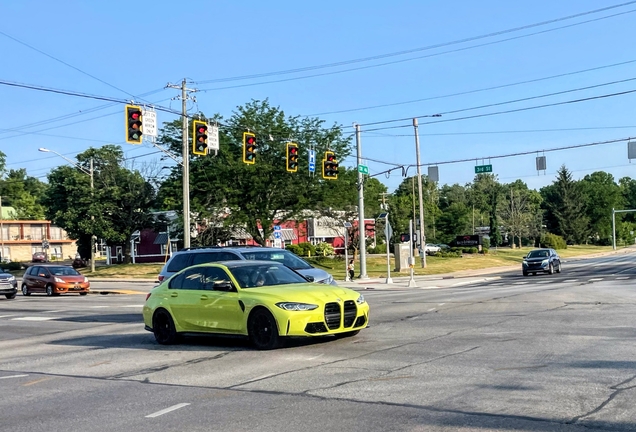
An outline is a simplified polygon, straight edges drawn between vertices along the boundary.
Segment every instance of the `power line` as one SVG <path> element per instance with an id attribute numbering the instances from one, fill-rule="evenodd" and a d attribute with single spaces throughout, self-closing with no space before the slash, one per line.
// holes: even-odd
<path id="1" fill-rule="evenodd" d="M 636 1 L 631 1 L 623 3 L 554 19 L 485 34 L 437 44 L 367 57 L 319 65 L 291 69 L 265 73 L 197 81 L 198 85 L 251 79 L 309 71 L 347 65 L 409 54 L 473 41 L 500 35 L 542 26 L 602 12 L 630 5 L 636 3 Z"/>
<path id="2" fill-rule="evenodd" d="M 636 59 L 623 62 L 571 72 L 565 73 L 529 80 L 472 90 L 431 97 L 399 102 L 349 109 L 311 114 L 305 115 L 308 117 L 344 113 L 367 110 L 402 105 L 420 102 L 459 96 L 493 90 L 542 81 L 569 76 L 582 73 L 635 63 Z"/>
<path id="3" fill-rule="evenodd" d="M 526 111 L 543 108 L 570 104 L 618 96 L 629 94 L 636 92 L 636 89 L 620 92 L 590 97 L 553 103 L 534 106 L 489 113 L 487 113 L 450 119 L 439 120 L 420 123 L 420 125 L 432 124 L 450 122 L 491 116 L 512 113 Z M 395 126 L 388 126 L 371 129 L 368 129 L 367 132 L 382 130 L 412 127 L 411 125 L 399 125 Z M 426 116 L 421 116 L 416 118 L 428 117 Z"/>
<path id="4" fill-rule="evenodd" d="M 608 126 L 590 127 L 568 128 L 539 129 L 519 130 L 493 131 L 456 132 L 446 133 L 426 133 L 424 134 L 420 133 L 420 136 L 442 136 L 465 135 L 483 135 L 494 134 L 531 133 L 554 132 L 568 131 L 589 130 L 621 129 L 627 129 L 636 128 L 636 124 L 631 126 Z M 364 132 L 373 135 L 367 135 L 366 138 L 384 138 L 407 137 L 413 137 L 413 134 L 386 134 L 378 132 Z"/>
<path id="5" fill-rule="evenodd" d="M 622 83 L 628 82 L 636 80 L 636 77 L 609 82 L 588 86 L 540 95 L 517 99 L 501 102 L 454 110 L 439 113 L 434 116 L 440 116 L 473 110 L 486 108 L 520 102 L 537 99 L 586 90 Z M 373 122 L 362 124 L 359 126 L 368 126 L 410 120 L 414 117 L 409 117 L 407 118 L 402 118 L 398 119 Z M 431 115 L 423 115 L 421 116 L 417 116 L 417 118 L 431 117 Z"/>

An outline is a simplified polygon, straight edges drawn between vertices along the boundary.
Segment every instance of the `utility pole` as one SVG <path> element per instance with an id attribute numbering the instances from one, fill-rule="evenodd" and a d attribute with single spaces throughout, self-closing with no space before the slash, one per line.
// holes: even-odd
<path id="1" fill-rule="evenodd" d="M 91 234 L 91 273 L 95 273 L 95 242 L 96 236 L 93 234 Z M 90 163 L 90 172 L 89 170 L 91 189 L 91 197 L 94 204 L 94 160 L 91 156 Z M 91 230 L 94 234 L 94 215 L 91 215 L 92 224 Z"/>
<path id="2" fill-rule="evenodd" d="M 189 162 L 188 131 L 187 101 L 190 97 L 187 92 L 196 92 L 196 89 L 190 89 L 186 87 L 186 80 L 185 77 L 180 85 L 167 84 L 166 88 L 170 88 L 181 89 L 182 115 L 182 168 L 183 190 L 183 236 L 184 248 L 190 248 L 190 201 Z"/>
<path id="3" fill-rule="evenodd" d="M 360 279 L 368 279 L 366 268 L 366 232 L 364 210 L 363 176 L 363 175 L 358 169 L 358 191 L 359 231 L 360 264 Z M 357 164 L 362 165 L 361 145 L 360 134 L 360 124 L 354 124 L 356 132 L 357 158 Z"/>
<path id="4" fill-rule="evenodd" d="M 0 195 L 0 264 L 2 263 L 5 258 L 4 253 L 4 233 L 3 224 L 2 203 L 2 198 Z"/>
<path id="5" fill-rule="evenodd" d="M 421 264 L 422 268 L 426 268 L 425 238 L 424 220 L 423 199 L 422 184 L 420 160 L 420 150 L 418 128 L 418 122 L 417 118 L 413 118 L 413 122 L 415 137 L 417 170 L 418 184 L 419 214 L 419 220 L 420 228 L 418 241 L 420 245 Z"/>

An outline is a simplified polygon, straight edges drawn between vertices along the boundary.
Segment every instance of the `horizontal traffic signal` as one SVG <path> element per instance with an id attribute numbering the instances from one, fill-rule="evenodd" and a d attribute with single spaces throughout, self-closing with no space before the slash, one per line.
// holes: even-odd
<path id="1" fill-rule="evenodd" d="M 206 122 L 198 120 L 193 120 L 192 146 L 193 144 L 193 154 L 200 155 L 206 155 L 208 150 L 208 126 Z"/>
<path id="2" fill-rule="evenodd" d="M 243 132 L 243 162 L 247 164 L 255 164 L 255 159 L 257 146 L 257 142 L 255 134 L 250 132 Z"/>
<path id="3" fill-rule="evenodd" d="M 286 152 L 286 170 L 289 172 L 297 172 L 298 168 L 298 144 L 294 143 L 287 143 Z"/>
<path id="4" fill-rule="evenodd" d="M 132 144 L 141 144 L 143 136 L 142 125 L 142 112 L 141 107 L 132 105 L 125 105 L 125 112 L 126 142 Z"/>

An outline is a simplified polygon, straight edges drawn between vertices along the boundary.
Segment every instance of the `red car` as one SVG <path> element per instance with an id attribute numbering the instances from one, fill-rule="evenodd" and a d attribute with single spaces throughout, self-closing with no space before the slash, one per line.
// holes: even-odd
<path id="1" fill-rule="evenodd" d="M 26 271 L 22 279 L 21 291 L 24 296 L 28 296 L 32 293 L 46 293 L 47 296 L 51 296 L 64 293 L 78 293 L 82 295 L 88 294 L 90 290 L 90 284 L 87 278 L 78 272 L 70 266 L 50 264 L 31 265 Z"/>
<path id="2" fill-rule="evenodd" d="M 45 253 L 43 252 L 35 252 L 32 256 L 32 262 L 43 262 L 41 263 L 47 262 L 47 258 Z"/>

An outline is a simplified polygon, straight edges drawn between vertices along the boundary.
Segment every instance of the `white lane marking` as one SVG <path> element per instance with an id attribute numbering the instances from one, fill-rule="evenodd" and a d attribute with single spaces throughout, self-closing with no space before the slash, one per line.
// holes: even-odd
<path id="1" fill-rule="evenodd" d="M 50 313 L 54 313 L 65 312 L 65 310 L 52 310 L 54 311 L 49 311 L 41 312 L 45 314 Z"/>
<path id="2" fill-rule="evenodd" d="M 452 287 L 464 285 L 478 283 L 478 281 L 466 281 L 462 282 L 456 283 L 450 286 L 452 286 Z"/>
<path id="3" fill-rule="evenodd" d="M 4 379 L 19 378 L 30 376 L 27 374 L 22 374 L 20 375 L 16 375 L 6 376 L 0 377 L 0 379 Z"/>
<path id="4" fill-rule="evenodd" d="M 189 403 L 182 403 L 175 405 L 162 410 L 146 416 L 144 417 L 148 418 L 154 418 L 165 414 L 176 410 L 184 407 L 190 405 Z"/>
<path id="5" fill-rule="evenodd" d="M 567 279 L 569 280 L 565 280 L 562 282 L 567 283 L 576 282 L 579 280 L 577 279 Z"/>
<path id="6" fill-rule="evenodd" d="M 592 278 L 587 281 L 589 282 L 601 281 L 605 278 Z"/>
<path id="7" fill-rule="evenodd" d="M 523 285 L 529 283 L 525 281 L 521 281 L 523 282 L 515 282 L 514 285 Z"/>
<path id="8" fill-rule="evenodd" d="M 324 353 L 313 357 L 311 357 L 307 359 L 306 360 L 308 361 L 316 359 L 321 357 L 325 355 Z"/>
<path id="9" fill-rule="evenodd" d="M 103 308 L 109 308 L 110 306 L 101 305 L 99 306 L 90 306 L 88 307 L 94 309 Z"/>
<path id="10" fill-rule="evenodd" d="M 446 303 L 440 303 L 437 305 L 441 306 L 445 304 Z"/>
<path id="11" fill-rule="evenodd" d="M 630 279 L 630 277 L 622 276 L 624 277 L 616 277 L 616 280 L 623 280 Z"/>
<path id="12" fill-rule="evenodd" d="M 56 318 L 54 317 L 21 317 L 17 318 L 13 318 L 12 320 L 31 321 L 46 321 L 51 320 Z"/>
<path id="13" fill-rule="evenodd" d="M 546 284 L 551 283 L 554 281 L 545 280 L 543 281 L 537 281 L 536 284 Z"/>
<path id="14" fill-rule="evenodd" d="M 15 316 L 13 315 L 4 315 L 0 316 L 0 318 L 5 318 Z"/>
<path id="15" fill-rule="evenodd" d="M 126 305 L 120 307 L 129 308 L 141 308 L 145 305 L 142 304 L 138 304 L 140 305 Z"/>
<path id="16" fill-rule="evenodd" d="M 436 310 L 436 308 L 432 308 L 428 310 L 426 311 L 429 312 Z"/>

